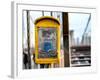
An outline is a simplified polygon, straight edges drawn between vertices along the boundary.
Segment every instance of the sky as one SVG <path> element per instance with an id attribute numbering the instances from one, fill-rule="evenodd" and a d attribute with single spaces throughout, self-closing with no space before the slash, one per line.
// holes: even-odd
<path id="1" fill-rule="evenodd" d="M 69 28 L 70 30 L 74 30 L 74 37 L 76 40 L 78 37 L 80 42 L 82 37 L 82 36 L 86 27 L 90 14 L 87 14 L 83 13 L 85 14 L 81 13 L 69 13 L 69 17 L 68 15 L 69 19 Z M 90 28 L 91 24 L 90 22 L 87 29 L 87 33 L 89 31 L 91 31 L 91 26 Z M 91 20 L 90 21 L 91 23 Z"/>

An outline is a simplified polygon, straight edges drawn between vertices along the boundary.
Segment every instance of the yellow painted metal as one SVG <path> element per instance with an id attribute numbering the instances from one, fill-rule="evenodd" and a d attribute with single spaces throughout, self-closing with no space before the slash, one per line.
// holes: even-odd
<path id="1" fill-rule="evenodd" d="M 41 26 L 42 25 L 44 27 L 54 27 L 59 26 L 57 23 L 51 20 L 41 20 L 43 21 L 38 21 L 40 22 L 35 25 L 37 26 Z"/>
<path id="2" fill-rule="evenodd" d="M 57 37 L 57 47 L 58 49 L 57 48 L 58 56 L 58 60 L 60 64 L 60 26 L 58 26 L 57 31 L 58 36 Z"/>
<path id="3" fill-rule="evenodd" d="M 38 56 L 38 30 L 35 26 L 35 60 L 37 60 Z"/>
<path id="4" fill-rule="evenodd" d="M 36 25 L 38 23 L 40 22 L 38 21 L 46 20 L 50 20 L 55 22 L 59 24 L 60 26 L 60 24 L 59 20 L 53 17 L 49 16 L 43 16 L 41 17 L 36 19 L 34 23 Z"/>
<path id="5" fill-rule="evenodd" d="M 36 18 L 34 25 L 35 23 L 35 62 L 39 64 L 48 64 L 51 63 L 49 64 L 54 63 L 60 63 L 60 24 L 59 20 L 54 18 L 50 16 L 44 16 L 42 17 L 41 17 L 37 19 Z M 57 30 L 57 58 L 38 58 L 38 53 L 39 55 L 38 50 L 38 42 L 39 44 L 38 40 L 39 42 L 38 37 L 38 28 L 56 28 Z"/>

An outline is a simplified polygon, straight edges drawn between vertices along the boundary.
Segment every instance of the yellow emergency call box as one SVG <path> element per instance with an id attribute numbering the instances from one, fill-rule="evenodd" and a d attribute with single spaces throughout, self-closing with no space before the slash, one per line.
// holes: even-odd
<path id="1" fill-rule="evenodd" d="M 53 17 L 49 16 L 44 16 L 36 19 L 34 25 L 35 23 L 35 63 L 40 64 L 46 64 L 55 63 L 59 63 L 60 59 L 60 24 L 59 20 Z"/>

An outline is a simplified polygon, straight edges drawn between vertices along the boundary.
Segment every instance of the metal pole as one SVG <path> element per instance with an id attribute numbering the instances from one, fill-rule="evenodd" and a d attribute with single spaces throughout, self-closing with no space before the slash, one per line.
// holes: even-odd
<path id="1" fill-rule="evenodd" d="M 69 51 L 69 26 L 68 17 L 68 13 L 64 12 L 62 13 L 63 27 L 63 40 L 64 44 L 63 42 L 64 46 L 64 67 L 69 67 L 70 65 Z"/>
<path id="2" fill-rule="evenodd" d="M 52 10 L 50 13 L 51 16 L 53 16 Z"/>
<path id="3" fill-rule="evenodd" d="M 31 69 L 31 61 L 30 48 L 30 20 L 29 11 L 27 9 L 26 13 L 27 11 L 27 39 L 28 51 L 28 68 Z"/>
<path id="4" fill-rule="evenodd" d="M 44 16 L 44 11 L 42 11 L 42 16 Z"/>

